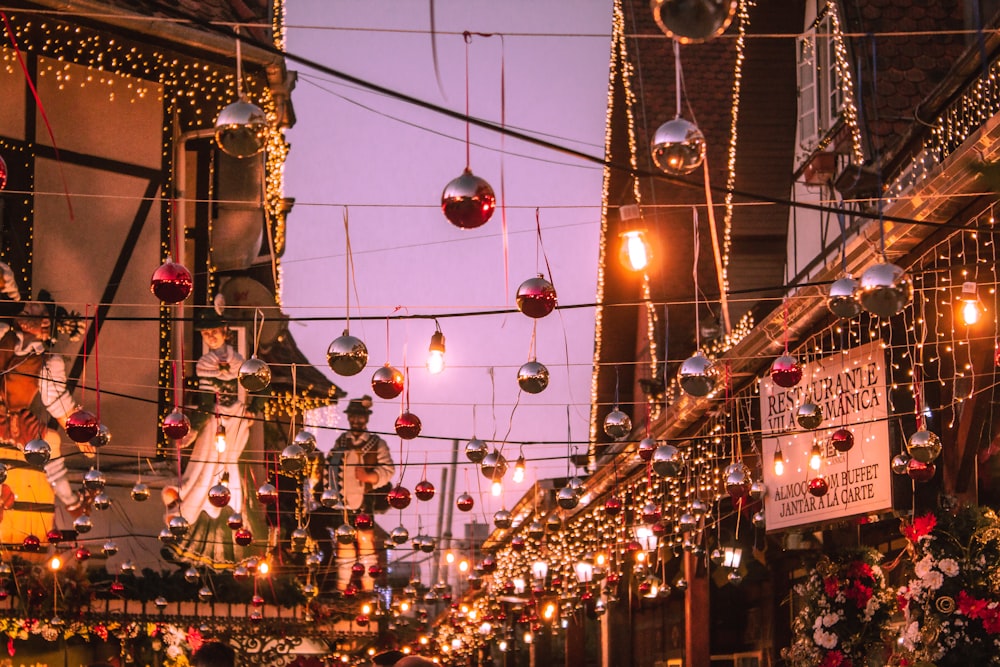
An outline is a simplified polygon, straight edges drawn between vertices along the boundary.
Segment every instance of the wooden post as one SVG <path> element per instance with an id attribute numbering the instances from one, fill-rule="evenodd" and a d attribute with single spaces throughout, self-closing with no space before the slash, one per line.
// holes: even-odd
<path id="1" fill-rule="evenodd" d="M 585 644 L 584 621 L 580 616 L 581 612 L 575 612 L 570 616 L 568 625 L 566 631 L 565 667 L 578 667 L 585 664 Z"/>
<path id="2" fill-rule="evenodd" d="M 703 565 L 702 559 L 685 550 L 683 557 L 684 571 L 688 586 L 685 592 L 685 667 L 707 667 L 710 663 L 710 628 L 709 583 L 708 571 Z"/>

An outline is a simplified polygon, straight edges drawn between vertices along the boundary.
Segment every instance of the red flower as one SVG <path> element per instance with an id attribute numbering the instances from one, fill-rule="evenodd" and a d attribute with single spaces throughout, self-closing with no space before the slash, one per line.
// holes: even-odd
<path id="1" fill-rule="evenodd" d="M 845 659 L 842 653 L 838 650 L 833 650 L 826 653 L 823 660 L 818 667 L 850 667 L 851 663 Z"/>
<path id="2" fill-rule="evenodd" d="M 191 626 L 188 630 L 186 639 L 192 653 L 196 652 L 204 644 L 204 639 L 198 628 Z"/>
<path id="3" fill-rule="evenodd" d="M 988 602 L 985 600 L 981 600 L 973 597 L 963 590 L 958 593 L 956 601 L 958 610 L 966 616 L 972 619 L 980 619 L 987 608 Z"/>
<path id="4" fill-rule="evenodd" d="M 911 524 L 904 525 L 902 530 L 908 540 L 915 543 L 921 538 L 929 534 L 936 527 L 936 517 L 932 514 L 928 514 L 921 517 L 916 517 Z"/>
<path id="5" fill-rule="evenodd" d="M 832 576 L 824 578 L 823 582 L 825 594 L 829 597 L 836 597 L 839 591 L 840 581 L 835 577 Z"/>
<path id="6" fill-rule="evenodd" d="M 873 589 L 862 584 L 858 581 L 853 581 L 851 585 L 845 592 L 845 597 L 855 602 L 856 606 L 860 609 L 865 607 L 873 594 Z"/>
<path id="7" fill-rule="evenodd" d="M 898 605 L 901 610 L 906 610 L 909 600 L 907 596 L 909 592 L 908 587 L 904 587 L 896 596 Z"/>

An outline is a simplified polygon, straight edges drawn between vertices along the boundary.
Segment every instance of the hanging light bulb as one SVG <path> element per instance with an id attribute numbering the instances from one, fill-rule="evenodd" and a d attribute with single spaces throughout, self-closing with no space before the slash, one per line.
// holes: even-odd
<path id="1" fill-rule="evenodd" d="M 779 476 L 783 475 L 784 471 L 784 464 L 783 455 L 780 446 L 775 449 L 773 461 L 773 467 L 775 475 Z"/>
<path id="2" fill-rule="evenodd" d="M 221 454 L 226 451 L 226 430 L 220 421 L 216 433 L 215 443 L 217 452 Z"/>
<path id="3" fill-rule="evenodd" d="M 809 467 L 813 470 L 818 471 L 820 468 L 822 460 L 822 453 L 818 442 L 814 442 L 810 452 Z"/>
<path id="4" fill-rule="evenodd" d="M 435 331 L 432 336 L 428 350 L 428 355 L 426 365 L 429 372 L 435 375 L 440 373 L 444 370 L 445 364 L 445 338 L 437 322 L 435 320 Z"/>
<path id="5" fill-rule="evenodd" d="M 492 482 L 491 489 L 491 494 L 495 497 L 499 497 L 503 492 L 502 482 L 500 480 L 496 480 Z"/>
<path id="6" fill-rule="evenodd" d="M 515 464 L 512 476 L 512 481 L 516 484 L 523 482 L 525 475 L 525 459 L 523 453 L 519 455 L 519 456 Z"/>
<path id="7" fill-rule="evenodd" d="M 624 232 L 620 235 L 622 240 L 621 251 L 621 261 L 627 269 L 638 272 L 646 269 L 651 259 L 651 249 L 644 230 L 637 229 Z"/>
<path id="8" fill-rule="evenodd" d="M 964 323 L 968 326 L 974 325 L 978 322 L 981 312 L 976 283 L 972 281 L 968 281 L 963 283 L 961 299 L 962 303 L 962 315 Z"/>

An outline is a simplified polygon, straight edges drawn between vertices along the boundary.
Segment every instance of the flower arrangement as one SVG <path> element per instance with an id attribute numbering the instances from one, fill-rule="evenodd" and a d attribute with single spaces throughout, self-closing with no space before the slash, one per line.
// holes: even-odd
<path id="1" fill-rule="evenodd" d="M 822 556 L 805 581 L 795 586 L 794 592 L 800 599 L 802 605 L 792 623 L 793 640 L 790 647 L 782 651 L 782 656 L 793 665 L 804 667 L 855 667 L 887 664 L 883 636 L 894 609 L 892 591 L 887 585 L 880 564 L 882 554 L 870 549 L 858 549 L 831 556 Z"/>
<path id="2" fill-rule="evenodd" d="M 897 665 L 932 663 L 938 667 L 1000 665 L 1000 519 L 990 508 L 964 507 L 953 513 L 943 512 L 917 517 L 903 528 L 913 565 L 913 577 L 898 590 L 897 599 L 905 618 L 896 658 Z"/>

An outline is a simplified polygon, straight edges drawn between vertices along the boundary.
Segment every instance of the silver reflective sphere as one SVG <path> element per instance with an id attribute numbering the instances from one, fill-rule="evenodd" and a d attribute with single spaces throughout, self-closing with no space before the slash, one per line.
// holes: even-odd
<path id="1" fill-rule="evenodd" d="M 743 497 L 747 495 L 752 485 L 752 477 L 750 469 L 742 462 L 733 462 L 726 467 L 725 472 L 725 482 L 728 493 L 733 497 Z"/>
<path id="2" fill-rule="evenodd" d="M 316 451 L 317 443 L 316 437 L 313 433 L 304 430 L 301 430 L 294 436 L 293 443 L 301 447 L 306 454 L 310 454 Z"/>
<path id="3" fill-rule="evenodd" d="M 758 511 L 753 514 L 752 518 L 752 522 L 755 527 L 760 528 L 765 528 L 765 515 L 763 511 Z"/>
<path id="4" fill-rule="evenodd" d="M 280 467 L 284 473 L 296 473 L 301 471 L 305 466 L 307 459 L 305 451 L 302 447 L 293 442 L 285 447 L 281 452 L 279 458 Z"/>
<path id="5" fill-rule="evenodd" d="M 762 481 L 758 480 L 754 480 L 751 486 L 750 491 L 750 495 L 754 500 L 759 500 L 765 496 L 767 490 L 765 486 Z"/>
<path id="6" fill-rule="evenodd" d="M 481 462 L 481 471 L 484 477 L 490 480 L 500 481 L 503 478 L 508 468 L 508 464 L 505 458 L 497 449 L 495 449 L 485 456 Z"/>
<path id="7" fill-rule="evenodd" d="M 137 502 L 145 502 L 150 496 L 150 491 L 148 485 L 140 481 L 137 481 L 132 488 L 130 494 L 132 499 Z"/>
<path id="8" fill-rule="evenodd" d="M 91 468 L 84 474 L 83 481 L 83 486 L 90 491 L 101 491 L 105 488 L 106 480 L 105 475 L 99 469 Z"/>
<path id="9" fill-rule="evenodd" d="M 474 175 L 467 167 L 461 175 L 448 183 L 443 191 L 441 201 L 442 209 L 446 218 L 454 225 L 463 229 L 470 229 L 478 227 L 486 223 L 491 217 L 495 209 L 496 199 L 493 189 L 485 180 Z"/>
<path id="10" fill-rule="evenodd" d="M 517 381 L 520 388 L 524 391 L 531 394 L 537 394 L 541 392 L 548 386 L 549 380 L 549 371 L 544 365 L 534 360 L 532 360 L 522 365 L 518 371 L 517 376 Z"/>
<path id="11" fill-rule="evenodd" d="M 737 0 L 651 0 L 651 7 L 654 19 L 659 27 L 667 36 L 686 44 L 706 41 L 722 34 L 732 22 L 737 9 Z"/>
<path id="12" fill-rule="evenodd" d="M 510 528 L 512 524 L 512 513 L 505 509 L 502 509 L 494 513 L 493 519 L 496 527 L 502 529 Z"/>
<path id="13" fill-rule="evenodd" d="M 661 125 L 655 132 L 651 143 L 652 159 L 661 170 L 669 175 L 680 176 L 691 173 L 703 163 L 706 152 L 705 138 L 699 128 L 694 124 L 682 118 L 678 117 Z"/>
<path id="14" fill-rule="evenodd" d="M 179 515 L 177 515 L 170 518 L 168 522 L 167 527 L 172 534 L 177 537 L 183 537 L 189 532 L 190 528 L 189 522 L 183 517 Z"/>
<path id="15" fill-rule="evenodd" d="M 693 513 L 689 512 L 685 512 L 678 518 L 678 527 L 681 533 L 695 530 L 697 526 L 697 519 Z"/>
<path id="16" fill-rule="evenodd" d="M 102 491 L 94 496 L 92 503 L 93 508 L 97 510 L 102 511 L 109 509 L 111 504 L 111 498 L 107 493 Z"/>
<path id="17" fill-rule="evenodd" d="M 895 455 L 891 461 L 891 469 L 894 474 L 901 475 L 907 474 L 909 462 L 911 458 L 909 454 L 905 452 Z"/>
<path id="18" fill-rule="evenodd" d="M 696 352 L 682 363 L 678 374 L 681 387 L 684 392 L 693 397 L 705 397 L 714 390 L 716 383 L 716 375 L 712 362 L 699 351 Z"/>
<path id="19" fill-rule="evenodd" d="M 887 318 L 895 315 L 902 311 L 913 299 L 913 284 L 903 269 L 896 265 L 888 263 L 879 263 L 870 267 L 862 274 L 859 287 L 859 300 L 864 309 L 872 314 L 883 318 Z"/>
<path id="20" fill-rule="evenodd" d="M 85 513 L 74 519 L 73 526 L 77 533 L 82 534 L 90 532 L 93 528 L 93 523 L 90 516 Z"/>
<path id="21" fill-rule="evenodd" d="M 340 501 L 339 495 L 335 490 L 327 488 L 323 491 L 320 498 L 320 504 L 328 509 L 336 507 Z"/>
<path id="22" fill-rule="evenodd" d="M 409 540 L 409 532 L 404 526 L 400 525 L 392 530 L 390 534 L 390 540 L 395 544 L 400 545 Z"/>
<path id="23" fill-rule="evenodd" d="M 923 463 L 931 463 L 940 455 L 942 448 L 942 444 L 938 435 L 930 431 L 924 429 L 920 429 L 911 435 L 907 444 L 907 451 L 912 458 Z"/>
<path id="24" fill-rule="evenodd" d="M 215 122 L 215 140 L 221 150 L 232 157 L 239 158 L 251 157 L 260 153 L 265 148 L 268 132 L 268 125 L 265 112 L 259 107 L 244 100 L 240 99 L 223 108 Z"/>
<path id="25" fill-rule="evenodd" d="M 357 533 L 356 529 L 348 523 L 343 523 L 335 529 L 335 538 L 338 543 L 342 545 L 350 545 L 354 543 Z"/>
<path id="26" fill-rule="evenodd" d="M 862 308 L 858 298 L 858 281 L 852 277 L 848 276 L 834 281 L 830 287 L 827 300 L 827 306 L 831 313 L 840 318 L 851 319 L 860 314 Z"/>
<path id="27" fill-rule="evenodd" d="M 327 358 L 328 364 L 333 371 L 339 375 L 346 376 L 352 376 L 363 370 L 367 363 L 368 357 L 368 351 L 363 341 L 351 335 L 345 330 L 341 336 L 333 340 L 327 350 Z"/>
<path id="28" fill-rule="evenodd" d="M 630 418 L 627 414 L 616 407 L 605 417 L 604 424 L 604 430 L 607 435 L 615 440 L 619 440 L 626 437 L 632 431 L 632 423 Z"/>
<path id="29" fill-rule="evenodd" d="M 544 525 L 538 520 L 534 520 L 529 523 L 527 528 L 527 532 L 528 536 L 536 539 L 542 537 L 544 534 Z"/>
<path id="30" fill-rule="evenodd" d="M 669 444 L 659 446 L 654 452 L 652 459 L 652 469 L 659 475 L 663 477 L 675 477 L 681 473 L 683 469 L 683 458 L 677 447 Z"/>
<path id="31" fill-rule="evenodd" d="M 44 439 L 33 439 L 24 445 L 23 454 L 26 460 L 30 465 L 41 468 L 49 461 L 51 454 L 51 447 Z"/>
<path id="32" fill-rule="evenodd" d="M 478 463 L 482 462 L 489 450 L 486 442 L 477 438 L 473 438 L 466 444 L 465 453 L 468 460 L 474 463 Z"/>
<path id="33" fill-rule="evenodd" d="M 808 430 L 812 430 L 817 428 L 823 423 L 824 415 L 821 405 L 808 401 L 799 405 L 796 412 L 796 421 L 801 428 Z"/>
<path id="34" fill-rule="evenodd" d="M 253 392 L 258 392 L 263 390 L 270 384 L 272 376 L 271 370 L 267 363 L 253 355 L 241 364 L 238 374 L 239 383 L 248 391 Z"/>
<path id="35" fill-rule="evenodd" d="M 556 502 L 563 509 L 570 510 L 576 508 L 579 502 L 579 498 L 576 492 L 571 487 L 567 486 L 560 489 L 557 493 Z"/>
<path id="36" fill-rule="evenodd" d="M 109 428 L 104 423 L 98 425 L 98 429 L 96 435 L 90 439 L 89 444 L 95 448 L 99 449 L 109 444 L 111 440 L 112 435 Z"/>

